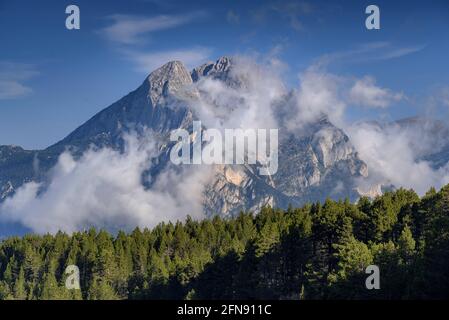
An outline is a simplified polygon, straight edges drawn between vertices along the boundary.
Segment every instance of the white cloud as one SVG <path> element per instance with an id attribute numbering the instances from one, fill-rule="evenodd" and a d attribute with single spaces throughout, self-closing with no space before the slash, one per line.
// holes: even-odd
<path id="1" fill-rule="evenodd" d="M 230 72 L 227 84 L 222 81 L 209 78 L 204 78 L 195 84 L 195 88 L 199 93 L 199 100 L 192 101 L 191 107 L 205 126 L 212 128 L 241 128 L 264 129 L 279 128 L 275 113 L 275 103 L 284 98 L 287 93 L 286 89 L 279 76 L 272 66 L 267 65 L 263 66 L 258 65 L 250 59 L 242 57 L 234 57 L 232 60 L 233 67 Z M 228 85 L 233 82 L 237 82 L 243 84 L 240 86 Z"/>
<path id="2" fill-rule="evenodd" d="M 193 22 L 206 16 L 206 13 L 202 11 L 196 11 L 179 15 L 162 15 L 151 17 L 118 14 L 107 17 L 114 23 L 98 31 L 106 38 L 123 46 L 115 47 L 121 55 L 126 59 L 133 62 L 136 66 L 137 71 L 147 74 L 170 61 L 178 60 L 183 62 L 187 66 L 192 68 L 207 61 L 212 49 L 199 46 L 184 48 L 178 48 L 156 51 L 155 49 L 146 51 L 142 49 L 136 49 L 133 45 L 144 43 L 150 37 L 152 33 L 181 26 Z"/>
<path id="3" fill-rule="evenodd" d="M 0 99 L 12 99 L 22 97 L 34 91 L 28 86 L 23 82 L 25 82 L 33 77 L 38 74 L 34 66 L 26 64 L 22 64 L 9 62 L 0 62 Z"/>
<path id="4" fill-rule="evenodd" d="M 291 114 L 287 123 L 288 130 L 296 130 L 300 129 L 306 124 L 316 120 L 324 115 L 328 116 L 330 120 L 338 125 L 342 122 L 342 117 L 346 109 L 347 105 L 342 96 L 342 90 L 344 79 L 335 75 L 321 71 L 315 68 L 310 68 L 304 73 L 300 75 L 300 85 L 295 94 L 294 110 L 290 111 Z"/>
<path id="5" fill-rule="evenodd" d="M 21 97 L 26 95 L 32 92 L 32 89 L 22 84 L 17 81 L 11 80 L 10 81 L 6 80 L 0 80 L 0 99 L 11 99 Z"/>
<path id="6" fill-rule="evenodd" d="M 422 50 L 426 47 L 425 45 L 422 45 L 418 46 L 414 46 L 395 48 L 391 49 L 380 55 L 377 59 L 382 60 L 386 60 L 403 57 L 404 56 L 418 52 Z"/>
<path id="7" fill-rule="evenodd" d="M 335 63 L 342 62 L 346 63 L 363 62 L 367 62 L 383 60 L 388 60 L 403 57 L 420 51 L 425 49 L 426 45 L 418 45 L 401 47 L 385 41 L 380 41 L 378 42 L 372 42 L 361 44 L 352 48 L 352 49 L 325 54 L 317 58 L 316 65 L 323 66 L 329 65 L 331 63 Z"/>
<path id="8" fill-rule="evenodd" d="M 369 174 L 368 181 L 360 181 L 360 184 L 364 185 L 368 184 L 372 185 L 379 184 L 387 185 L 391 184 L 397 187 L 413 188 L 418 194 L 422 195 L 432 186 L 439 188 L 449 182 L 449 164 L 438 169 L 433 169 L 428 162 L 417 159 L 417 150 L 412 147 L 416 140 L 416 136 L 411 132 L 392 125 L 385 128 L 372 124 L 363 123 L 346 127 L 346 131 L 359 154 L 362 160 L 367 163 L 369 170 Z M 425 137 L 421 135 L 420 142 L 425 144 L 431 141 L 426 141 Z"/>
<path id="9" fill-rule="evenodd" d="M 21 187 L 12 198 L 8 198 L 0 207 L 0 220 L 20 223 L 38 233 L 65 231 L 70 232 L 94 226 L 111 230 L 124 229 L 128 230 L 138 226 L 151 228 L 162 221 L 184 219 L 188 213 L 195 218 L 202 218 L 202 189 L 211 173 L 205 167 L 200 170 L 194 166 L 185 166 L 176 171 L 169 167 L 157 177 L 151 190 L 147 190 L 142 184 L 142 174 L 148 166 L 152 157 L 156 156 L 155 143 L 148 138 L 150 132 L 144 137 L 138 138 L 132 135 L 126 137 L 126 149 L 123 153 L 107 148 L 88 151 L 77 161 L 67 152 L 61 155 L 57 164 L 52 170 L 48 187 L 43 193 L 39 193 L 41 187 L 40 183 L 30 182 Z"/>
<path id="10" fill-rule="evenodd" d="M 366 76 L 362 78 L 353 78 L 340 76 L 327 72 L 321 65 L 314 65 L 301 74 L 299 78 L 299 86 L 294 92 L 293 97 L 292 106 L 288 112 L 289 116 L 286 122 L 286 127 L 290 130 L 294 131 L 299 130 L 306 124 L 315 121 L 325 115 L 336 125 L 340 127 L 347 126 L 345 116 L 347 115 L 349 107 L 385 108 L 400 100 L 405 96 L 401 93 L 394 92 L 390 89 L 377 86 L 374 78 Z"/>
<path id="11" fill-rule="evenodd" d="M 399 101 L 403 98 L 403 94 L 395 93 L 388 89 L 376 86 L 374 78 L 366 76 L 364 78 L 357 80 L 353 86 L 350 91 L 350 98 L 353 103 L 357 105 L 362 106 L 373 108 L 385 108 L 391 105 L 391 103 Z"/>
<path id="12" fill-rule="evenodd" d="M 162 51 L 148 52 L 132 51 L 128 50 L 124 52 L 127 58 L 135 63 L 137 67 L 137 70 L 146 74 L 156 69 L 170 61 L 182 61 L 187 67 L 192 68 L 200 65 L 207 61 L 211 53 L 211 49 L 203 47 L 195 47 L 191 48 Z"/>
<path id="13" fill-rule="evenodd" d="M 123 44 L 136 44 L 141 42 L 145 39 L 142 37 L 153 32 L 177 27 L 191 22 L 204 16 L 204 12 L 193 12 L 180 15 L 162 15 L 151 17 L 117 14 L 107 17 L 114 22 L 110 25 L 98 31 L 111 41 Z"/>

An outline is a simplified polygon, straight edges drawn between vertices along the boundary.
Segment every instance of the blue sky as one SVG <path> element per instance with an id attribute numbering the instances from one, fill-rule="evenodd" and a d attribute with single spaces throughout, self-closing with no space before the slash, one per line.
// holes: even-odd
<path id="1" fill-rule="evenodd" d="M 43 148 L 59 140 L 96 113 L 140 85 L 147 74 L 164 62 L 175 59 L 183 61 L 190 68 L 223 55 L 248 55 L 259 59 L 274 56 L 289 66 L 283 73 L 286 83 L 293 88 L 298 85 L 298 74 L 319 61 L 327 61 L 326 68 L 333 73 L 349 77 L 371 76 L 378 85 L 407 96 L 388 110 L 357 110 L 348 116 L 353 119 L 381 118 L 394 119 L 424 113 L 431 101 L 440 112 L 449 101 L 449 1 L 289 1 L 174 1 L 166 0 L 102 1 L 98 0 L 80 1 L 44 0 L 40 1 L 0 0 L 0 144 L 14 144 L 29 148 Z M 367 30 L 365 26 L 365 7 L 370 4 L 379 5 L 381 13 L 381 30 Z M 65 26 L 65 7 L 71 4 L 79 5 L 81 13 L 81 30 L 67 30 Z"/>

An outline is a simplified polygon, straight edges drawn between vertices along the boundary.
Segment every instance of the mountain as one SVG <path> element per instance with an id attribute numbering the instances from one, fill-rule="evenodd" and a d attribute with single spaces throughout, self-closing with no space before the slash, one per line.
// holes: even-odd
<path id="1" fill-rule="evenodd" d="M 228 87 L 240 87 L 245 85 L 246 79 L 237 77 L 231 73 L 234 67 L 232 58 L 222 57 L 215 62 L 207 63 L 189 72 L 181 62 L 176 61 L 168 63 L 151 73 L 138 88 L 94 116 L 62 140 L 44 150 L 25 150 L 16 146 L 0 146 L 0 201 L 13 194 L 22 185 L 30 181 L 46 181 L 48 172 L 55 164 L 60 154 L 69 149 L 75 156 L 79 156 L 92 145 L 99 147 L 105 146 L 120 150 L 123 145 L 123 133 L 130 131 L 143 132 L 144 128 L 150 128 L 152 132 L 160 140 L 160 155 L 155 163 L 149 164 L 148 171 L 152 178 L 157 177 L 169 164 L 169 153 L 174 144 L 169 142 L 169 134 L 174 129 L 181 128 L 190 129 L 193 120 L 197 119 L 195 112 L 185 102 L 185 98 L 195 99 L 199 92 L 190 89 L 196 82 L 208 77 L 221 81 Z M 257 174 L 255 165 L 217 165 L 213 166 L 214 178 L 205 187 L 203 196 L 204 210 L 207 215 L 233 215 L 242 210 L 256 210 L 265 204 L 285 208 L 290 204 L 299 205 L 309 201 L 323 201 L 326 197 L 358 199 L 359 194 L 354 183 L 355 179 L 368 176 L 368 169 L 343 131 L 335 126 L 323 115 L 300 133 L 294 134 L 280 130 L 279 143 L 279 168 L 277 174 L 270 176 L 262 176 Z"/>
<path id="2" fill-rule="evenodd" d="M 50 168 L 54 166 L 60 154 L 66 150 L 70 150 L 75 154 L 79 155 L 92 145 L 100 147 L 106 146 L 116 148 L 122 145 L 122 134 L 130 130 L 139 129 L 144 126 L 152 128 L 156 132 L 166 134 L 177 127 L 183 127 L 182 121 L 188 121 L 190 116 L 187 109 L 166 107 L 172 97 L 181 87 L 192 83 L 190 75 L 180 62 L 171 62 L 150 74 L 138 89 L 130 93 L 107 108 L 101 111 L 62 140 L 44 150 L 27 150 L 14 146 L 0 146 L 0 199 L 3 199 L 14 192 L 19 187 L 28 181 L 40 181 L 46 178 L 46 174 Z"/>

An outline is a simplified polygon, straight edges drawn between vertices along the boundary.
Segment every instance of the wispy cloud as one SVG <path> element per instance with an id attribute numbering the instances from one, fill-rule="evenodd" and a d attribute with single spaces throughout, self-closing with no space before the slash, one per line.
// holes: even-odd
<path id="1" fill-rule="evenodd" d="M 366 107 L 371 108 L 386 108 L 390 106 L 393 102 L 397 102 L 405 97 L 402 93 L 396 93 L 387 88 L 383 88 L 376 86 L 374 78 L 366 76 L 366 77 L 357 80 L 350 90 L 350 101 L 357 105 Z"/>
<path id="2" fill-rule="evenodd" d="M 185 48 L 172 50 L 148 52 L 132 51 L 124 51 L 127 58 L 135 63 L 139 72 L 148 73 L 168 62 L 176 60 L 183 62 L 187 67 L 192 68 L 198 66 L 207 61 L 211 53 L 211 49 L 204 47 L 195 47 L 191 48 Z"/>
<path id="3" fill-rule="evenodd" d="M 295 106 L 285 113 L 289 115 L 286 121 L 285 127 L 294 132 L 303 130 L 306 124 L 315 121 L 325 115 L 336 125 L 345 129 L 348 125 L 348 117 L 352 111 L 361 108 L 382 108 L 393 107 L 396 102 L 407 98 L 402 92 L 396 92 L 391 89 L 377 85 L 375 78 L 368 76 L 361 77 L 363 78 L 343 76 L 331 73 L 321 66 L 313 65 L 300 75 L 300 83 L 299 88 L 295 90 L 292 106 Z"/>
<path id="4" fill-rule="evenodd" d="M 100 30 L 98 32 L 110 40 L 122 44 L 136 44 L 144 42 L 146 36 L 153 32 L 174 28 L 186 24 L 203 17 L 206 15 L 204 11 L 198 11 L 179 15 L 161 15 L 150 17 L 131 15 L 117 14 L 107 17 L 108 20 L 112 21 L 112 24 Z"/>
<path id="5" fill-rule="evenodd" d="M 373 61 L 388 60 L 403 57 L 420 51 L 425 49 L 426 45 L 398 46 L 386 41 L 382 41 L 380 42 L 373 42 L 361 44 L 349 50 L 333 52 L 320 56 L 316 61 L 315 65 L 326 65 L 337 62 L 368 62 Z"/>
<path id="6" fill-rule="evenodd" d="M 170 165 L 154 178 L 153 188 L 147 189 L 142 184 L 142 180 L 149 163 L 159 155 L 157 149 L 158 143 L 151 131 L 146 131 L 142 136 L 132 133 L 124 136 L 125 144 L 124 152 L 118 152 L 110 148 L 90 149 L 83 154 L 81 158 L 75 159 L 68 151 L 61 154 L 57 163 L 48 174 L 49 185 L 43 190 L 43 185 L 36 182 L 30 182 L 23 185 L 13 197 L 0 204 L 0 221 L 17 222 L 38 233 L 55 233 L 59 230 L 70 232 L 94 226 L 98 228 L 106 228 L 113 231 L 120 229 L 131 230 L 137 226 L 152 227 L 163 221 L 185 220 L 186 212 L 198 219 L 203 218 L 202 201 L 202 192 L 211 176 L 209 168 L 188 166 L 177 170 Z M 189 193 L 183 192 L 189 189 Z"/>
<path id="7" fill-rule="evenodd" d="M 146 50 L 142 47 L 137 48 L 135 45 L 139 45 L 144 44 L 154 32 L 175 28 L 193 22 L 206 16 L 206 12 L 202 11 L 196 11 L 177 15 L 160 15 L 151 17 L 117 14 L 107 17 L 107 19 L 112 20 L 112 24 L 98 31 L 102 35 L 107 39 L 120 45 L 115 48 L 125 59 L 134 63 L 137 71 L 147 74 L 170 61 L 179 60 L 189 67 L 194 67 L 208 60 L 212 49 L 200 46 L 176 48 L 163 50 L 148 49 Z"/>
<path id="8" fill-rule="evenodd" d="M 30 87 L 25 84 L 25 82 L 38 74 L 37 71 L 33 65 L 10 62 L 4 61 L 0 61 L 0 100 L 9 99 L 19 98 L 31 93 L 33 91 Z"/>
<path id="9" fill-rule="evenodd" d="M 348 50 L 332 52 L 331 53 L 327 53 L 317 58 L 314 64 L 318 66 L 325 66 L 331 63 L 340 61 L 351 60 L 353 61 L 354 57 L 359 57 L 369 54 L 378 50 L 384 49 L 389 46 L 389 42 L 385 42 L 374 42 L 362 44 Z"/>
<path id="10" fill-rule="evenodd" d="M 418 46 L 414 46 L 398 48 L 395 48 L 388 51 L 384 54 L 379 56 L 378 59 L 381 60 L 385 60 L 403 57 L 404 56 L 418 52 L 422 50 L 427 46 L 424 45 L 420 45 Z"/>

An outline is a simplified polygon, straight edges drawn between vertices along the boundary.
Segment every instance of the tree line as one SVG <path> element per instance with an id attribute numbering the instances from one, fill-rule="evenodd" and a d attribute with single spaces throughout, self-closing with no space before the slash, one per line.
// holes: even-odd
<path id="1" fill-rule="evenodd" d="M 69 235 L 65 233 L 11 237 L 0 242 L 0 299 L 440 299 L 449 298 L 449 185 L 438 191 L 431 189 L 421 198 L 412 190 L 401 189 L 389 192 L 372 200 L 364 197 L 357 202 L 327 200 L 323 203 L 308 204 L 300 208 L 276 209 L 265 207 L 256 215 L 243 212 L 232 218 L 215 217 L 197 222 L 188 216 L 185 222 L 162 223 L 151 229 L 136 229 L 129 233 L 121 231 L 114 235 L 102 230 L 91 229 Z M 65 287 L 66 276 L 65 270 L 68 265 L 77 265 L 80 271 L 80 290 L 70 290 Z M 365 267 L 375 264 L 380 269 L 380 290 L 367 290 Z"/>

